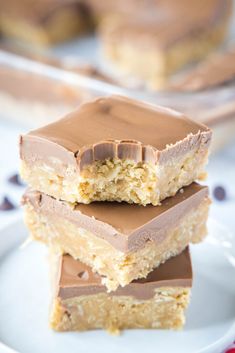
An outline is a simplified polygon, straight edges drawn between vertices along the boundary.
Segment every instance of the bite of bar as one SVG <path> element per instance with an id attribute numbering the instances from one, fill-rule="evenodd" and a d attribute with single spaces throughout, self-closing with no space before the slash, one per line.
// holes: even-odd
<path id="1" fill-rule="evenodd" d="M 130 203 L 159 205 L 164 198 L 175 195 L 180 188 L 205 177 L 205 169 L 211 137 L 211 131 L 205 126 L 192 121 L 183 115 L 166 108 L 158 107 L 117 96 L 104 97 L 83 105 L 76 111 L 64 118 L 54 123 L 33 131 L 20 137 L 21 171 L 22 178 L 33 188 L 56 198 L 72 203 L 88 203 L 96 201 L 124 201 Z"/>

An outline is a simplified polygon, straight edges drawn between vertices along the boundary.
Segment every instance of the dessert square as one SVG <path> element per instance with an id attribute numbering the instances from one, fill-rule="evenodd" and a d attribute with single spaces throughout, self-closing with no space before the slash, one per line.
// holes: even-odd
<path id="1" fill-rule="evenodd" d="M 159 205 L 161 201 L 167 197 L 175 195 L 180 188 L 191 183 L 197 179 L 204 178 L 205 174 L 204 168 L 208 157 L 208 150 L 211 138 L 211 130 L 205 126 L 189 119 L 184 115 L 166 108 L 143 103 L 119 96 L 104 97 L 82 105 L 79 109 L 59 121 L 23 135 L 20 140 L 21 172 L 22 177 L 33 189 L 38 190 L 56 198 L 73 203 L 82 203 L 87 204 L 94 201 L 123 201 L 145 205 L 150 204 Z"/>
<path id="2" fill-rule="evenodd" d="M 189 7 L 186 2 L 181 0 L 169 1 L 163 1 L 155 2 L 153 6 L 145 6 L 144 10 L 135 13 L 110 16 L 101 25 L 100 32 L 104 56 L 111 62 L 116 70 L 118 69 L 125 74 L 131 75 L 152 89 L 161 89 L 167 87 L 167 81 L 171 75 L 188 64 L 204 58 L 207 54 L 211 52 L 220 44 L 224 41 L 228 28 L 232 12 L 232 0 L 207 0 L 203 2 L 197 1 L 191 1 Z"/>
<path id="3" fill-rule="evenodd" d="M 161 206 L 156 207 L 151 205 L 145 207 L 138 205 L 131 205 L 124 203 L 97 202 L 89 205 L 79 204 L 75 206 L 36 191 L 27 191 L 23 198 L 23 202 L 25 210 L 25 221 L 33 239 L 44 242 L 57 253 L 67 253 L 91 267 L 93 271 L 103 276 L 102 282 L 109 291 L 116 290 L 118 286 L 126 287 L 133 279 L 144 278 L 156 267 L 171 257 L 181 253 L 189 243 L 196 243 L 202 241 L 207 232 L 206 225 L 209 205 L 208 188 L 194 183 L 181 190 L 174 196 L 163 201 Z"/>
<path id="4" fill-rule="evenodd" d="M 151 272 L 146 279 L 134 281 L 124 288 L 119 288 L 114 292 L 108 294 L 100 276 L 93 273 L 89 267 L 67 255 L 60 256 L 58 260 L 53 262 L 54 295 L 50 323 L 52 328 L 59 331 L 69 331 L 74 330 L 79 331 L 93 329 L 105 329 L 113 333 L 117 333 L 120 329 L 143 328 L 166 329 L 178 329 L 182 328 L 185 322 L 185 311 L 189 303 L 192 281 L 192 270 L 189 250 L 187 247 L 183 253 L 169 260 L 164 264 Z"/>

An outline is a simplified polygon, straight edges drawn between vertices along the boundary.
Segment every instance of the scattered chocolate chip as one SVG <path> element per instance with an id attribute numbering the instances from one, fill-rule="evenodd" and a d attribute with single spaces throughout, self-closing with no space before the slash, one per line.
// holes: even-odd
<path id="1" fill-rule="evenodd" d="M 220 186 L 218 186 L 214 188 L 213 193 L 214 198 L 219 201 L 222 201 L 226 199 L 226 189 L 225 191 L 224 187 Z"/>
<path id="2" fill-rule="evenodd" d="M 21 179 L 19 175 L 20 174 L 15 173 L 17 174 L 14 174 L 8 178 L 8 182 L 15 185 L 20 186 L 24 186 L 24 184 Z"/>
<path id="3" fill-rule="evenodd" d="M 86 271 L 80 271 L 82 272 L 78 273 L 78 277 L 84 280 L 88 280 L 89 276 L 89 273 Z"/>
<path id="4" fill-rule="evenodd" d="M 7 211 L 15 209 L 17 207 L 8 199 L 9 198 L 5 196 L 0 204 L 0 211 Z"/>
<path id="5" fill-rule="evenodd" d="M 65 310 L 64 314 L 68 317 L 68 320 L 71 316 L 71 313 L 69 311 Z"/>

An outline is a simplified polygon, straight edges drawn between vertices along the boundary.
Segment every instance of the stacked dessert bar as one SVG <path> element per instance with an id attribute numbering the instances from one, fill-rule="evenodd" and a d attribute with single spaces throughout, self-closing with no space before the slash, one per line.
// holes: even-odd
<path id="1" fill-rule="evenodd" d="M 113 331 L 125 328 L 181 328 L 185 320 L 184 313 L 189 301 L 192 282 L 192 274 L 189 244 L 201 242 L 206 234 L 206 224 L 210 202 L 207 187 L 194 182 L 205 177 L 204 167 L 207 161 L 211 132 L 206 126 L 194 122 L 181 114 L 166 108 L 154 106 L 117 96 L 112 96 L 87 103 L 63 119 L 22 136 L 20 140 L 21 174 L 30 187 L 24 195 L 25 220 L 33 239 L 46 243 L 51 250 L 54 301 L 51 317 L 51 326 L 58 331 L 103 328 Z"/>

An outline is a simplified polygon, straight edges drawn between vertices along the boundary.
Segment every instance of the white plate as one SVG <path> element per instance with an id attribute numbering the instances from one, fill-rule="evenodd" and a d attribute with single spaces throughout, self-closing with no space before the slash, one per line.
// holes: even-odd
<path id="1" fill-rule="evenodd" d="M 21 220 L 0 232 L 0 342 L 0 352 L 12 352 L 17 351 L 23 353 L 109 353 L 151 352 L 164 353 L 198 353 L 206 352 L 219 353 L 235 339 L 235 246 L 233 236 L 225 229 L 210 219 L 209 225 L 210 235 L 203 244 L 191 246 L 194 269 L 194 279 L 193 294 L 190 307 L 187 313 L 187 323 L 185 329 L 179 332 L 158 330 L 134 330 L 126 331 L 119 337 L 114 337 L 102 331 L 93 331 L 82 333 L 55 333 L 49 329 L 47 322 L 50 298 L 49 281 L 46 248 L 42 245 L 33 243 L 23 249 L 19 248 L 20 243 L 26 238 L 27 232 Z"/>

